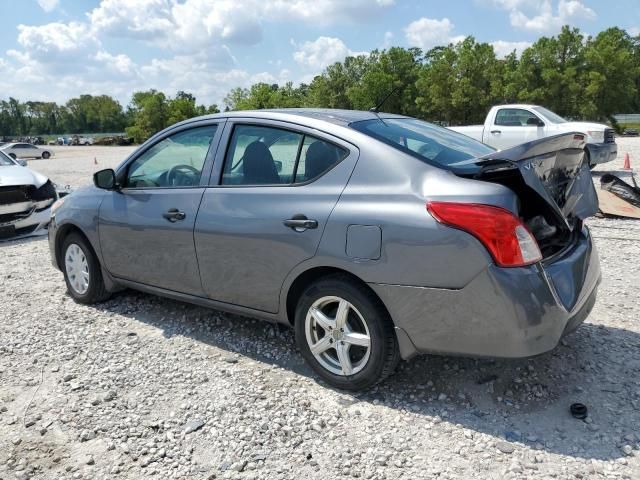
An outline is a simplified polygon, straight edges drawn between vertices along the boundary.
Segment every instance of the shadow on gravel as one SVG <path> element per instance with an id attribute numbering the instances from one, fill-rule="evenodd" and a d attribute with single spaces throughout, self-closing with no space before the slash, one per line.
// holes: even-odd
<path id="1" fill-rule="evenodd" d="M 0 239 L 0 248 L 26 244 L 35 242 L 40 241 L 47 241 L 47 237 L 46 232 L 45 234 L 41 234 L 17 238 Z"/>
<path id="2" fill-rule="evenodd" d="M 624 456 L 621 446 L 640 441 L 628 438 L 640 424 L 640 384 L 636 373 L 640 370 L 640 334 L 627 330 L 586 323 L 564 340 L 553 352 L 530 359 L 516 360 L 491 360 L 428 355 L 400 364 L 394 375 L 370 391 L 354 395 L 339 391 L 339 404 L 345 408 L 364 402 L 428 417 L 433 421 L 455 424 L 496 437 L 496 441 L 517 442 L 536 450 L 588 459 L 613 460 Z M 161 330 L 164 337 L 183 336 L 261 362 L 278 366 L 321 383 L 295 349 L 293 331 L 285 327 L 193 306 L 141 293 L 125 291 L 95 308 L 126 316 Z M 573 402 L 585 403 L 590 413 L 586 421 L 574 419 L 568 411 Z"/>

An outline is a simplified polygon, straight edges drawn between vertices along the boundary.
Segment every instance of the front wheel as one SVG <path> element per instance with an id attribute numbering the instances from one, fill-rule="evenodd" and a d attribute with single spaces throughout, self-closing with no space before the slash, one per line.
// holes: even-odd
<path id="1" fill-rule="evenodd" d="M 76 233 L 71 233 L 63 240 L 62 251 L 63 257 L 62 266 L 65 280 L 69 294 L 79 303 L 88 304 L 94 303 L 106 300 L 110 295 L 105 287 L 100 266 L 98 261 L 93 251 L 85 238 Z"/>
<path id="2" fill-rule="evenodd" d="M 308 287 L 302 295 L 298 303 L 295 320 L 296 342 L 303 356 L 317 374 L 330 384 L 338 388 L 353 391 L 367 389 L 381 381 L 393 372 L 399 360 L 399 349 L 395 336 L 393 325 L 383 305 L 371 290 L 343 275 L 336 275 L 322 279 Z"/>
<path id="3" fill-rule="evenodd" d="M 46 151 L 45 150 L 42 154 L 42 159 L 49 159 L 51 155 L 50 156 L 50 152 Z"/>

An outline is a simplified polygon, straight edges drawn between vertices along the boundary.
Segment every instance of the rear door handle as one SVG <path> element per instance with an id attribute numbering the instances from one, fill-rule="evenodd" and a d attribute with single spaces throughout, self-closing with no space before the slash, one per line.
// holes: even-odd
<path id="1" fill-rule="evenodd" d="M 492 129 L 491 134 L 501 134 L 501 131 L 499 130 L 493 130 Z"/>
<path id="2" fill-rule="evenodd" d="M 316 229 L 318 226 L 318 222 L 312 219 L 308 219 L 305 215 L 301 214 L 297 214 L 290 219 L 284 220 L 283 223 L 285 226 L 293 229 L 297 231 L 301 231 L 309 229 Z"/>
<path id="3" fill-rule="evenodd" d="M 183 212 L 175 208 L 170 208 L 167 212 L 163 213 L 163 217 L 169 221 L 173 223 L 179 220 L 183 220 L 186 218 L 186 214 Z"/>

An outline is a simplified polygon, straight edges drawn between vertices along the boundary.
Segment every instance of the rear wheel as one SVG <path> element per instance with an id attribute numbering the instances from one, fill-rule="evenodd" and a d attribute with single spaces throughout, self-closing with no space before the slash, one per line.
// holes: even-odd
<path id="1" fill-rule="evenodd" d="M 62 265 L 65 280 L 69 294 L 79 303 L 89 304 L 106 300 L 111 295 L 105 288 L 101 270 L 99 263 L 93 251 L 84 237 L 76 233 L 71 233 L 64 239 L 61 253 L 63 254 Z"/>
<path id="2" fill-rule="evenodd" d="M 46 151 L 45 150 L 42 154 L 42 158 L 45 159 L 49 159 L 51 155 L 50 156 L 50 152 Z"/>
<path id="3" fill-rule="evenodd" d="M 385 378 L 393 372 L 399 360 L 399 351 L 392 323 L 384 307 L 372 291 L 343 275 L 335 275 L 320 280 L 308 287 L 302 295 L 298 303 L 295 321 L 296 341 L 301 353 L 317 374 L 333 386 L 347 390 L 360 390 L 369 388 Z"/>

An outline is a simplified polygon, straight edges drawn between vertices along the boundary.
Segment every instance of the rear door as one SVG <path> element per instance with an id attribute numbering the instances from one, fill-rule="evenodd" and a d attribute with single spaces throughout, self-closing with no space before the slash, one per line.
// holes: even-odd
<path id="1" fill-rule="evenodd" d="M 274 313 L 278 311 L 280 290 L 288 273 L 298 264 L 315 254 L 328 218 L 347 182 L 357 160 L 358 152 L 355 147 L 334 137 L 288 123 L 262 120 L 258 121 L 237 119 L 226 124 L 223 142 L 212 178 L 212 186 L 206 189 L 196 222 L 195 242 L 204 290 L 209 297 L 215 300 Z"/>
<path id="2" fill-rule="evenodd" d="M 488 134 L 488 144 L 499 150 L 507 149 L 517 145 L 535 140 L 544 137 L 544 124 L 538 125 L 541 120 L 533 113 L 527 110 L 518 108 L 502 108 L 497 111 L 494 123 Z"/>
<path id="3" fill-rule="evenodd" d="M 193 233 L 197 212 L 205 189 L 220 133 L 217 122 L 186 127 L 167 133 L 138 153 L 118 174 L 123 184 L 122 190 L 108 192 L 100 207 L 99 231 L 101 248 L 107 270 L 116 277 L 188 294 L 204 296 L 201 285 L 193 238 Z"/>

